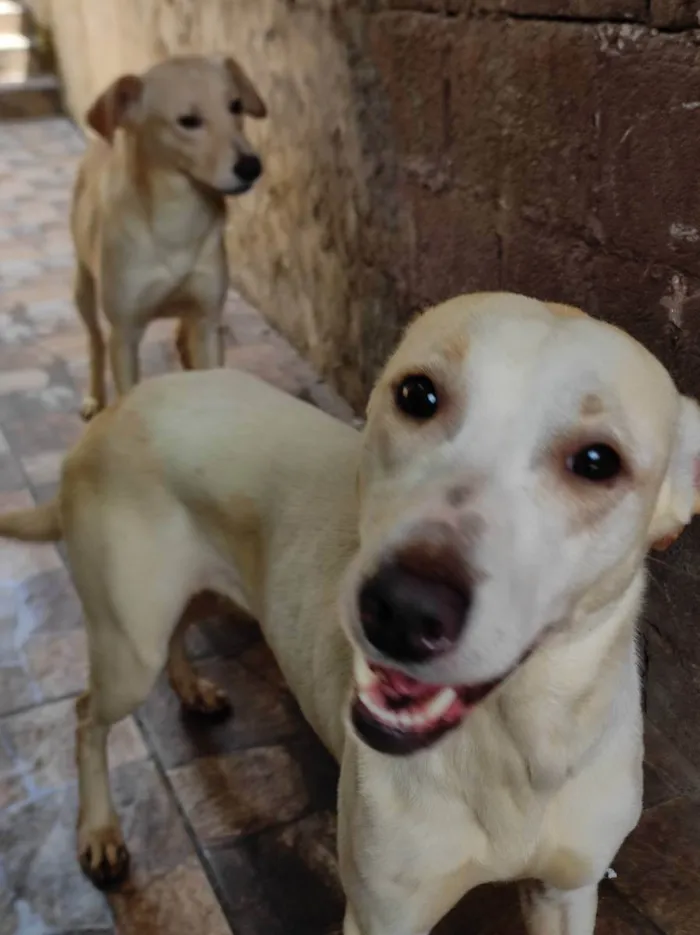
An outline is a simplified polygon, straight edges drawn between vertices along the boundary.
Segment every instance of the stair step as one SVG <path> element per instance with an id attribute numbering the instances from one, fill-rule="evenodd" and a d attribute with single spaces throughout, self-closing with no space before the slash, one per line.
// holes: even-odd
<path id="1" fill-rule="evenodd" d="M 14 73 L 0 81 L 0 120 L 16 120 L 59 115 L 63 113 L 59 82 L 54 75 L 43 74 L 26 77 L 21 73 Z"/>
<path id="2" fill-rule="evenodd" d="M 31 75 L 41 70 L 38 58 L 34 53 L 33 42 L 28 37 L 17 34 L 0 34 L 0 80 L 4 80 L 6 76 L 17 74 Z"/>
<path id="3" fill-rule="evenodd" d="M 30 25 L 28 19 L 27 15 L 21 4 L 15 0 L 0 0 L 0 33 L 5 34 L 14 33 L 19 34 L 23 34 L 28 31 Z"/>

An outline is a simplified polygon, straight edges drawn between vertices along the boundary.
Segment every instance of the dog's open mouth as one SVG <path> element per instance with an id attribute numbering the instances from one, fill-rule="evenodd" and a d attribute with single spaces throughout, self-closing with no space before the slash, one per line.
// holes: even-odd
<path id="1" fill-rule="evenodd" d="M 361 674 L 356 670 L 356 689 L 351 705 L 352 723 L 360 738 L 376 751 L 396 755 L 405 755 L 430 746 L 447 732 L 460 724 L 469 711 L 498 685 L 501 679 L 470 687 L 456 687 L 429 685 L 396 670 L 375 664 L 363 665 Z"/>

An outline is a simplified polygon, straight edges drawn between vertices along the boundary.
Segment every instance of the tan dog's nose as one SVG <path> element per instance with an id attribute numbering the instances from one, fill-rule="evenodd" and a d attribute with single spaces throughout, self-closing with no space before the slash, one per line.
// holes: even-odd
<path id="1" fill-rule="evenodd" d="M 234 166 L 234 172 L 241 181 L 247 183 L 252 183 L 258 179 L 262 172 L 262 164 L 259 158 L 255 155 L 242 155 L 236 162 Z"/>
<path id="2" fill-rule="evenodd" d="M 403 567 L 396 562 L 384 566 L 361 587 L 359 598 L 360 621 L 367 640 L 388 659 L 405 663 L 422 663 L 445 653 L 454 647 L 464 627 L 471 602 L 471 591 L 464 585 L 449 584 Z"/>

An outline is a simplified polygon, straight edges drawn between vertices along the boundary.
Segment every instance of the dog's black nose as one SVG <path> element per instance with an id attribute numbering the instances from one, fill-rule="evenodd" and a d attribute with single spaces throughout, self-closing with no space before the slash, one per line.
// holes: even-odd
<path id="1" fill-rule="evenodd" d="M 260 159 L 254 155 L 242 155 L 236 162 L 234 166 L 234 172 L 242 182 L 252 183 L 261 175 L 262 169 L 262 165 Z"/>
<path id="2" fill-rule="evenodd" d="M 362 627 L 369 642 L 387 658 L 406 663 L 420 663 L 447 652 L 455 645 L 464 627 L 471 600 L 467 587 L 456 587 L 392 564 L 384 566 L 362 586 L 359 596 L 359 610 Z"/>

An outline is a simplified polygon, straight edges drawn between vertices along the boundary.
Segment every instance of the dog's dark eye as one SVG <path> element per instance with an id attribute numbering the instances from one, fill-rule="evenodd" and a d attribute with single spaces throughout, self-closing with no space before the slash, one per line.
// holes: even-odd
<path id="1" fill-rule="evenodd" d="M 620 474 L 622 470 L 622 461 L 619 454 L 610 446 L 602 443 L 585 446 L 567 459 L 567 467 L 570 472 L 588 481 L 597 482 L 611 480 Z"/>
<path id="2" fill-rule="evenodd" d="M 229 107 L 230 112 L 235 115 L 240 115 L 243 111 L 243 105 L 241 99 L 235 99 L 230 102 Z"/>
<path id="3" fill-rule="evenodd" d="M 422 374 L 406 376 L 397 386 L 395 392 L 395 401 L 397 406 L 403 413 L 416 420 L 425 421 L 431 418 L 436 414 L 439 404 L 437 391 L 434 384 L 430 378 Z"/>
<path id="4" fill-rule="evenodd" d="M 186 129 L 195 129 L 200 128 L 203 124 L 203 118 L 197 114 L 185 114 L 178 117 L 177 121 L 180 126 Z"/>

